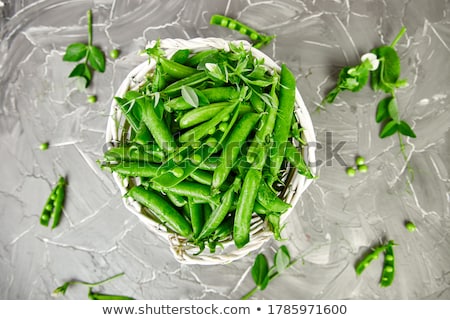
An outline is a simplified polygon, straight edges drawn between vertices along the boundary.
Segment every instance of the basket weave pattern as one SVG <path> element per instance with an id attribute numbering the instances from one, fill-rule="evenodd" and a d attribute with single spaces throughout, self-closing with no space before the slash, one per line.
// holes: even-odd
<path id="1" fill-rule="evenodd" d="M 130 197 L 124 197 L 123 201 L 126 208 L 138 217 L 150 230 L 166 240 L 174 256 L 180 263 L 191 264 L 225 264 L 240 258 L 255 250 L 259 249 L 266 241 L 270 240 L 273 236 L 267 225 L 258 215 L 254 214 L 251 223 L 250 243 L 237 250 L 231 238 L 221 242 L 223 247 L 212 254 L 206 249 L 198 255 L 199 248 L 182 237 L 171 232 L 158 221 L 153 220 L 150 214 L 138 203 Z M 194 53 L 214 48 L 219 49 L 229 50 L 229 41 L 217 38 L 196 38 L 191 40 L 173 39 L 161 39 L 160 44 L 161 49 L 165 50 L 169 58 L 178 50 L 183 49 L 189 49 Z M 295 111 L 296 119 L 304 130 L 303 133 L 307 146 L 303 148 L 303 155 L 308 163 L 315 163 L 315 147 L 316 143 L 314 130 L 308 111 L 298 90 L 296 90 L 296 100 Z M 299 198 L 312 181 L 298 174 L 295 169 L 291 169 L 289 181 L 286 188 L 283 192 L 283 199 L 293 206 L 282 215 L 280 223 L 284 223 L 294 208 Z M 128 90 L 137 90 L 146 80 L 146 75 L 155 68 L 155 60 L 146 60 L 131 71 L 120 86 L 115 95 L 122 98 Z M 106 142 L 110 144 L 117 144 L 124 135 L 122 131 L 125 118 L 114 100 L 111 106 L 110 116 L 106 131 Z M 269 57 L 259 50 L 254 48 L 247 41 L 231 41 L 234 45 L 242 43 L 246 50 L 251 50 L 255 58 L 264 59 L 264 63 L 269 69 L 279 71 L 280 67 Z M 114 178 L 120 189 L 122 195 L 125 195 L 131 185 L 139 184 L 139 181 L 130 181 L 132 178 L 124 178 L 113 172 Z M 315 173 L 314 166 L 311 172 Z M 148 45 L 153 46 L 154 42 Z"/>

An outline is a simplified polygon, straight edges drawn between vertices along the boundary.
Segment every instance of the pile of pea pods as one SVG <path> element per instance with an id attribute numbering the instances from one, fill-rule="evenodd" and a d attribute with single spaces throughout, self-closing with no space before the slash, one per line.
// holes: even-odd
<path id="1" fill-rule="evenodd" d="M 145 207 L 157 221 L 165 225 L 168 229 L 198 246 L 202 252 L 207 246 L 212 254 L 224 239 L 233 239 L 236 248 L 243 248 L 250 240 L 251 219 L 254 212 L 267 221 L 276 238 L 280 238 L 280 218 L 291 206 L 278 196 L 285 187 L 284 179 L 289 167 L 310 179 L 314 178 L 302 155 L 302 131 L 294 114 L 296 83 L 295 78 L 286 65 L 282 64 L 280 70 L 273 70 L 264 65 L 264 61 L 253 56 L 251 51 L 240 45 L 230 44 L 230 50 L 212 49 L 194 53 L 187 49 L 179 50 L 169 58 L 156 42 L 155 46 L 146 50 L 149 57 L 157 62 L 140 89 L 128 91 L 123 97 L 116 97 L 117 106 L 126 119 L 122 130 L 128 133 L 121 143 L 105 151 L 102 167 L 137 182 L 130 187 L 126 195 L 131 197 Z"/>

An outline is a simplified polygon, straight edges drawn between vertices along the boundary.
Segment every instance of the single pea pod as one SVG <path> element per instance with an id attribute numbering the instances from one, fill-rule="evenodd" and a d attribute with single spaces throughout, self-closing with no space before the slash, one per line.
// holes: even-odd
<path id="1" fill-rule="evenodd" d="M 188 202 L 190 218 L 193 231 L 194 238 L 195 238 L 199 235 L 203 228 L 204 222 L 203 204 L 194 203 L 193 199 L 192 198 L 188 198 Z"/>
<path id="2" fill-rule="evenodd" d="M 393 241 L 391 240 L 390 240 L 387 245 L 385 251 L 385 255 L 383 269 L 381 277 L 380 282 L 381 287 L 385 287 L 389 286 L 393 283 L 395 272 L 394 254 L 393 247 L 395 245 Z"/>
<path id="3" fill-rule="evenodd" d="M 157 176 L 158 171 L 160 167 L 158 165 L 150 163 L 144 163 L 123 161 L 118 163 L 104 163 L 101 165 L 102 169 L 107 168 L 113 172 L 127 176 L 136 177 L 153 177 Z"/>
<path id="4" fill-rule="evenodd" d="M 170 192 L 165 192 L 167 196 L 168 199 L 177 207 L 184 207 L 188 202 L 184 197 L 174 193 Z"/>
<path id="5" fill-rule="evenodd" d="M 359 261 L 355 267 L 355 272 L 356 270 L 357 275 L 360 275 L 369 265 L 372 261 L 378 259 L 378 257 L 381 253 L 385 251 L 387 247 L 387 245 L 381 245 L 371 249 L 373 250 L 365 256 L 361 261 Z"/>
<path id="6" fill-rule="evenodd" d="M 185 113 L 179 120 L 179 125 L 181 129 L 188 128 L 194 126 L 211 119 L 219 112 L 224 108 L 231 104 L 228 102 L 219 102 L 196 108 Z"/>
<path id="7" fill-rule="evenodd" d="M 187 60 L 188 60 L 191 53 L 189 49 L 180 49 L 175 52 L 170 59 L 172 61 L 185 65 Z"/>
<path id="8" fill-rule="evenodd" d="M 205 59 L 207 57 L 214 54 L 217 54 L 218 50 L 216 49 L 209 49 L 211 50 L 207 50 L 201 51 L 192 55 L 184 64 L 191 67 L 197 67 L 199 63 Z"/>
<path id="9" fill-rule="evenodd" d="M 58 183 L 58 185 L 56 189 L 56 198 L 54 203 L 54 207 L 50 218 L 53 219 L 52 228 L 53 229 L 59 225 L 60 220 L 62 213 L 63 206 L 65 198 L 65 187 L 66 183 L 65 178 L 61 177 Z"/>
<path id="10" fill-rule="evenodd" d="M 276 195 L 265 182 L 266 181 L 262 181 L 259 187 L 257 197 L 257 201 L 265 208 L 270 211 L 279 213 L 283 213 L 290 209 L 291 205 L 285 202 Z"/>
<path id="11" fill-rule="evenodd" d="M 160 221 L 168 226 L 172 230 L 184 237 L 189 238 L 192 234 L 192 228 L 189 222 L 173 207 L 162 197 L 154 191 L 144 189 L 142 186 L 135 186 L 128 191 L 127 195 L 131 197 L 138 202 L 149 209 Z"/>
<path id="12" fill-rule="evenodd" d="M 199 125 L 189 130 L 184 133 L 179 137 L 179 141 L 182 143 L 193 141 L 198 141 L 215 129 L 217 125 L 226 119 L 236 106 L 238 104 L 237 100 L 232 102 L 229 102 L 227 106 L 226 106 L 210 120 Z"/>
<path id="13" fill-rule="evenodd" d="M 236 210 L 233 230 L 234 242 L 237 248 L 242 248 L 249 242 L 250 236 L 250 231 L 251 219 L 256 198 L 262 176 L 261 170 L 250 168 L 245 177 L 244 180 L 239 197 Z"/>
<path id="14" fill-rule="evenodd" d="M 224 183 L 232 169 L 241 151 L 242 146 L 246 142 L 247 138 L 253 130 L 260 117 L 258 114 L 252 113 L 246 113 L 239 121 L 233 129 L 228 138 L 221 155 L 220 163 L 214 172 L 211 189 L 216 190 Z"/>
<path id="15" fill-rule="evenodd" d="M 232 187 L 227 190 L 222 197 L 220 205 L 214 209 L 210 216 L 206 221 L 200 233 L 197 238 L 202 239 L 206 238 L 216 230 L 225 218 L 230 211 L 230 209 L 234 201 L 236 192 L 236 188 L 240 188 L 240 179 L 236 178 L 235 182 L 234 182 Z"/>
<path id="16" fill-rule="evenodd" d="M 137 145 L 123 146 L 113 147 L 107 150 L 104 154 L 104 158 L 109 161 L 132 161 L 153 162 L 160 163 L 164 161 L 165 157 L 164 152 L 155 144 L 142 145 L 136 144 Z"/>
<path id="17" fill-rule="evenodd" d="M 299 174 L 303 175 L 309 179 L 314 179 L 314 175 L 312 174 L 311 170 L 307 164 L 306 163 L 302 155 L 296 147 L 289 141 L 286 144 L 285 156 L 289 163 L 296 168 Z"/>
<path id="18" fill-rule="evenodd" d="M 173 186 L 169 187 L 164 186 L 156 184 L 157 183 L 152 183 L 151 186 L 154 190 L 166 192 L 167 191 L 177 194 L 181 196 L 190 197 L 200 200 L 203 203 L 208 203 L 217 204 L 218 200 L 217 198 L 212 196 L 209 187 L 205 185 L 194 182 L 186 181 L 182 181 L 177 184 Z"/>
<path id="19" fill-rule="evenodd" d="M 176 143 L 174 138 L 170 130 L 167 125 L 163 120 L 159 118 L 155 111 L 155 109 L 152 102 L 149 98 L 145 98 L 144 106 L 142 112 L 142 119 L 146 125 L 159 147 L 165 151 L 169 153 L 173 152 L 176 147 Z"/>
<path id="20" fill-rule="evenodd" d="M 185 86 L 195 87 L 195 85 L 202 83 L 207 80 L 209 79 L 208 75 L 204 72 L 199 72 L 187 77 L 174 82 L 169 85 L 161 92 L 170 96 L 179 96 L 182 87 Z"/>
<path id="21" fill-rule="evenodd" d="M 270 164 L 269 169 L 274 182 L 277 178 L 284 159 L 286 146 L 291 129 L 289 125 L 292 121 L 294 113 L 296 82 L 295 78 L 291 71 L 287 68 L 285 64 L 282 64 L 281 69 L 280 82 L 279 105 L 272 137 L 273 141 L 270 154 Z"/>
<path id="22" fill-rule="evenodd" d="M 183 79 L 193 75 L 199 72 L 197 69 L 172 61 L 163 57 L 162 56 L 159 60 L 164 71 L 166 73 L 171 77 L 175 78 L 176 79 Z"/>

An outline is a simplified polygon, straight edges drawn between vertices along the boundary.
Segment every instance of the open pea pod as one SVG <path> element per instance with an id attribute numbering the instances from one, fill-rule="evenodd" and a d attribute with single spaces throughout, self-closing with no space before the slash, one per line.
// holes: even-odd
<path id="1" fill-rule="evenodd" d="M 237 104 L 234 109 L 232 118 L 231 118 L 226 129 L 222 134 L 216 145 L 212 147 L 206 143 L 192 153 L 193 148 L 187 148 L 182 160 L 178 162 L 173 158 L 168 161 L 160 167 L 161 173 L 156 177 L 152 179 L 152 182 L 165 187 L 171 187 L 176 185 L 188 177 L 213 155 L 220 147 L 230 132 L 239 114 L 239 104 Z M 191 156 L 189 156 L 189 150 L 191 150 Z"/>

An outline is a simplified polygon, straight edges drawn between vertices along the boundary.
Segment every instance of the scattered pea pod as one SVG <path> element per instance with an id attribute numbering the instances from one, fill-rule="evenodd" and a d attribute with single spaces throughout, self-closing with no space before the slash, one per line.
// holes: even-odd
<path id="1" fill-rule="evenodd" d="M 66 181 L 64 177 L 60 177 L 57 184 L 53 189 L 46 202 L 43 210 L 40 217 L 40 224 L 44 226 L 48 226 L 51 219 L 53 218 L 52 229 L 58 226 L 62 212 L 64 200 L 65 200 L 65 191 Z"/>

